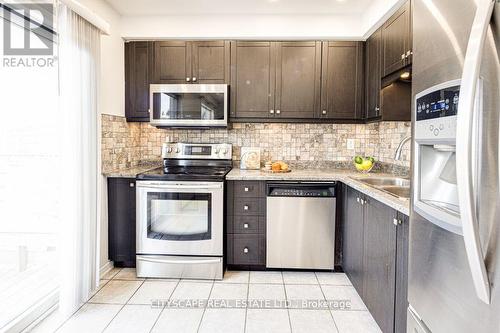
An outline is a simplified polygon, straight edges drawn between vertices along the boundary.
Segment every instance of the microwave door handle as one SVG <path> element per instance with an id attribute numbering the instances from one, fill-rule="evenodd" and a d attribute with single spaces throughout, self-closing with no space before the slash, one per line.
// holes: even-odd
<path id="1" fill-rule="evenodd" d="M 475 196 L 473 192 L 472 143 L 474 111 L 482 112 L 482 110 L 475 110 L 476 100 L 476 90 L 478 86 L 483 49 L 487 32 L 491 18 L 495 0 L 479 1 L 472 27 L 465 57 L 460 89 L 460 95 L 458 107 L 456 138 L 456 150 L 457 170 L 457 184 L 463 237 L 468 261 L 471 271 L 474 285 L 478 298 L 486 304 L 490 304 L 490 287 L 478 230 Z"/>
<path id="2" fill-rule="evenodd" d="M 141 257 L 137 257 L 137 260 L 140 261 L 155 263 L 166 264 L 204 264 L 219 263 L 221 262 L 221 258 L 200 259 L 190 260 L 186 260 L 166 259 L 168 258 L 162 259 L 147 258 Z"/>

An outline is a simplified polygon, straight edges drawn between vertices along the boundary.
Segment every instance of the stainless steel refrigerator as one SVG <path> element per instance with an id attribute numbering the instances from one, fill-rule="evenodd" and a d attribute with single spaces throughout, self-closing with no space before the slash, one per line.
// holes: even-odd
<path id="1" fill-rule="evenodd" d="M 489 0 L 413 0 L 413 68 L 412 91 L 413 98 L 412 115 L 413 133 L 412 156 L 412 207 L 410 220 L 408 332 L 500 332 L 500 200 L 499 183 L 500 41 L 500 2 Z"/>

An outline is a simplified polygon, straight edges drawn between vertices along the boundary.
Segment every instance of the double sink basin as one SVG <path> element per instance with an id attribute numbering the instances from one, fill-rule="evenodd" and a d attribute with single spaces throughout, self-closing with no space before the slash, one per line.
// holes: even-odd
<path id="1" fill-rule="evenodd" d="M 402 178 L 394 177 L 379 177 L 361 178 L 359 177 L 354 179 L 368 185 L 383 191 L 399 198 L 409 199 L 410 195 L 410 180 Z"/>

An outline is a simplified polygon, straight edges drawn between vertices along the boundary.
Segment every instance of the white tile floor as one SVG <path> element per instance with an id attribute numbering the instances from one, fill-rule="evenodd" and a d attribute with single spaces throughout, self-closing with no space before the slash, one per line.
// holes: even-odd
<path id="1" fill-rule="evenodd" d="M 103 332 L 146 332 L 215 332 L 244 333 L 317 332 L 362 333 L 380 332 L 380 330 L 345 274 L 341 273 L 307 272 L 259 272 L 227 271 L 223 281 L 163 279 L 136 279 L 134 269 L 114 269 L 103 277 L 102 284 L 96 294 L 56 331 L 59 332 L 84 333 Z M 253 304 L 251 300 L 267 300 L 276 302 Z M 158 306 L 151 306 L 152 300 L 161 300 L 165 302 Z M 188 302 L 179 307 L 180 299 Z"/>

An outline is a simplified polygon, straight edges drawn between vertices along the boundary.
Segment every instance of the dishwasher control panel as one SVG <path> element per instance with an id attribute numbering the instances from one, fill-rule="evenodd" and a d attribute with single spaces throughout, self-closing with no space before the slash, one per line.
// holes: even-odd
<path id="1" fill-rule="evenodd" d="M 268 184 L 268 196 L 275 197 L 335 197 L 335 184 L 304 184 L 301 183 L 297 184 Z"/>

